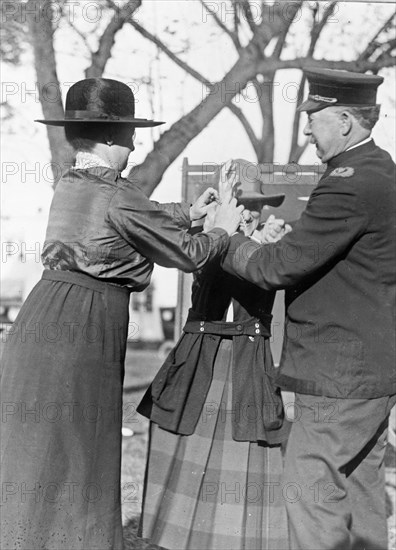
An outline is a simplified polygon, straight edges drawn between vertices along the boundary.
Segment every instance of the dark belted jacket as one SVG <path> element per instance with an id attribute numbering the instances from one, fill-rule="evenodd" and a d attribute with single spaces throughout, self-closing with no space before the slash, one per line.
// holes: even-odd
<path id="1" fill-rule="evenodd" d="M 275 373 L 269 344 L 271 317 L 274 293 L 261 290 L 223 272 L 216 259 L 195 275 L 192 293 L 192 305 L 181 337 L 156 376 L 138 408 L 139 412 L 163 428 L 179 434 L 188 435 L 193 433 L 199 419 L 212 379 L 214 363 L 221 342 L 224 338 L 233 339 L 232 398 L 233 438 L 239 441 L 265 441 L 269 444 L 278 444 L 287 438 L 289 424 L 284 419 L 280 390 L 273 384 L 272 377 Z M 234 322 L 224 322 L 231 299 L 233 304 Z"/>

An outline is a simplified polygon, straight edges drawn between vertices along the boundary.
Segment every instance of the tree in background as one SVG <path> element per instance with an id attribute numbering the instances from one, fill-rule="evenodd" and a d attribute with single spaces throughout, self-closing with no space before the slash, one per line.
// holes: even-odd
<path id="1" fill-rule="evenodd" d="M 315 66 L 376 73 L 383 68 L 394 66 L 396 57 L 395 22 L 394 13 L 370 24 L 371 34 L 362 36 L 358 44 L 351 42 L 352 60 L 317 58 L 315 54 L 319 40 L 332 23 L 337 22 L 338 2 L 275 2 L 240 0 L 217 1 L 199 0 L 202 8 L 202 21 L 190 21 L 197 26 L 210 19 L 213 45 L 225 37 L 229 42 L 225 72 L 215 83 L 187 62 L 189 46 L 179 49 L 177 36 L 187 32 L 176 21 L 173 29 L 165 28 L 158 32 L 151 30 L 152 20 L 140 9 L 149 5 L 149 0 L 131 0 L 120 2 L 113 0 L 95 0 L 103 15 L 98 22 L 79 21 L 70 16 L 74 3 L 67 0 L 30 0 L 26 1 L 3 2 L 3 13 L 12 24 L 7 29 L 5 39 L 11 46 L 3 52 L 10 62 L 17 62 L 18 50 L 12 43 L 21 44 L 14 38 L 26 20 L 28 38 L 33 50 L 41 103 L 45 119 L 63 116 L 63 107 L 60 95 L 56 89 L 58 82 L 55 40 L 62 24 L 72 28 L 90 59 L 84 77 L 100 77 L 105 74 L 107 64 L 111 58 L 117 35 L 122 29 L 128 29 L 132 40 L 137 32 L 155 46 L 159 55 L 167 57 L 206 90 L 198 104 L 172 124 L 168 130 L 162 133 L 142 163 L 134 169 L 132 175 L 149 195 L 159 183 L 165 171 L 195 137 L 225 108 L 238 118 L 250 142 L 259 162 L 274 162 L 274 123 L 273 100 L 276 72 Z M 62 128 L 47 126 L 52 162 L 59 166 L 70 161 L 71 151 L 65 140 Z M 259 131 L 255 130 L 246 113 L 237 105 L 238 97 L 249 89 L 255 93 L 260 124 Z M 308 143 L 299 143 L 300 115 L 296 112 L 294 116 L 289 161 L 298 162 Z M 335 41 L 348 41 L 348 35 L 340 23 Z M 301 102 L 304 89 L 304 77 L 301 78 L 296 106 Z"/>

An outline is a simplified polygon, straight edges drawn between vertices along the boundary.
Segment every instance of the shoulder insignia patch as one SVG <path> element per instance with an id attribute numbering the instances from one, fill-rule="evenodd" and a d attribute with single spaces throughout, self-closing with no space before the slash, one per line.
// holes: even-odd
<path id="1" fill-rule="evenodd" d="M 330 173 L 330 176 L 340 177 L 344 177 L 344 178 L 353 176 L 355 171 L 354 172 L 354 168 L 350 167 L 339 167 L 335 169 Z"/>

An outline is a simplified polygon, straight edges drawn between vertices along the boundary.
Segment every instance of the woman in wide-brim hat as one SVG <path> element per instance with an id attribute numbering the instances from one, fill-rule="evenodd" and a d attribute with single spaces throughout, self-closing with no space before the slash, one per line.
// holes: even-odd
<path id="1" fill-rule="evenodd" d="M 186 550 L 264 549 L 283 550 L 288 547 L 286 512 L 280 486 L 282 467 L 281 445 L 287 438 L 289 426 L 284 417 L 280 392 L 272 380 L 274 371 L 269 341 L 272 309 L 275 293 L 266 291 L 222 271 L 219 261 L 214 260 L 195 273 L 189 314 L 180 339 L 157 374 L 137 410 L 151 420 L 140 535 L 153 543 L 170 550 L 182 548 Z M 261 182 L 245 170 L 247 162 L 239 160 L 233 164 L 236 180 L 240 184 L 238 200 L 246 207 L 241 231 L 255 239 L 270 238 L 270 230 L 281 236 L 275 229 L 264 229 L 264 235 L 257 230 L 264 205 L 280 206 L 285 195 L 266 195 L 259 191 Z"/>
<path id="2" fill-rule="evenodd" d="M 62 176 L 54 193 L 42 257 L 45 270 L 42 278 L 26 300 L 9 334 L 3 357 L 2 397 L 8 408 L 2 423 L 1 468 L 3 495 L 1 519 L 3 548 L 70 550 L 113 550 L 123 548 L 120 500 L 122 390 L 128 323 L 129 292 L 142 290 L 149 284 L 154 262 L 192 272 L 223 251 L 228 243 L 228 236 L 237 228 L 240 211 L 233 198 L 224 207 L 216 228 L 207 234 L 189 235 L 190 208 L 179 204 L 159 205 L 151 201 L 133 184 L 119 176 L 133 147 L 134 128 L 151 127 L 161 123 L 135 117 L 133 93 L 124 83 L 107 79 L 87 79 L 74 84 L 67 93 L 65 116 L 62 120 L 42 120 L 44 124 L 64 125 L 67 139 L 76 148 L 76 165 Z M 203 216 L 215 193 L 210 189 L 191 210 L 191 218 Z"/>

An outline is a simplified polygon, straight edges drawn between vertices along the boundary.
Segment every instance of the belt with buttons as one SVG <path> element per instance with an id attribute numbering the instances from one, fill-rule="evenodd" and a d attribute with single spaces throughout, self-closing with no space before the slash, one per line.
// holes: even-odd
<path id="1" fill-rule="evenodd" d="M 272 315 L 267 315 L 268 319 L 259 320 L 255 319 L 250 319 L 245 321 L 235 322 L 211 321 L 188 320 L 182 330 L 187 333 L 205 333 L 227 337 L 231 337 L 240 335 L 259 336 L 270 337 L 271 333 L 271 323 Z"/>

